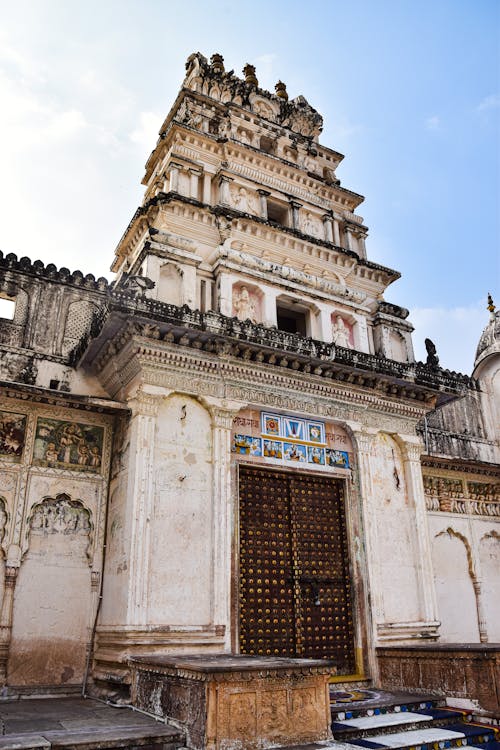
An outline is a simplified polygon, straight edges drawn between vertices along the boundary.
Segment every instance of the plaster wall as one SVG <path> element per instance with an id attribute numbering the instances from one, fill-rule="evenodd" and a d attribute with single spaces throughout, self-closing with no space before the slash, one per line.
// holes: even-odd
<path id="1" fill-rule="evenodd" d="M 183 395 L 173 395 L 164 401 L 158 412 L 155 429 L 154 470 L 155 480 L 153 509 L 151 523 L 150 573 L 148 591 L 148 620 L 149 624 L 202 625 L 211 622 L 212 590 L 212 471 L 212 432 L 210 415 L 201 404 Z"/>
<path id="2" fill-rule="evenodd" d="M 367 508 L 370 515 L 366 522 L 375 526 L 376 542 L 372 550 L 372 558 L 368 564 L 373 567 L 374 580 L 376 584 L 378 605 L 375 615 L 378 624 L 416 621 L 422 618 L 421 603 L 419 602 L 418 559 L 416 546 L 415 511 L 409 499 L 401 453 L 398 445 L 392 437 L 384 433 L 379 433 L 373 443 L 370 456 L 373 474 L 373 493 Z"/>
<path id="3" fill-rule="evenodd" d="M 497 520 L 446 513 L 429 513 L 429 526 L 432 539 L 432 556 L 439 618 L 441 622 L 440 631 L 440 640 L 447 643 L 458 642 L 498 642 L 500 635 L 500 579 L 498 573 L 500 569 L 500 524 Z"/>

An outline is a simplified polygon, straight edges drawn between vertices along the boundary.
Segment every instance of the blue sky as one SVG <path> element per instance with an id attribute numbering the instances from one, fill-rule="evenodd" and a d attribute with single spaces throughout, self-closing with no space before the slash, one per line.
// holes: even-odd
<path id="1" fill-rule="evenodd" d="M 227 67 L 239 73 L 246 62 L 255 63 L 260 85 L 273 91 L 277 79 L 285 81 L 291 98 L 301 93 L 323 114 L 325 125 L 320 141 L 346 155 L 337 173 L 344 185 L 366 196 L 359 210 L 370 230 L 367 248 L 370 259 L 400 270 L 403 277 L 386 292 L 386 299 L 410 308 L 417 356 L 425 358 L 424 337 L 435 340 L 443 366 L 470 373 L 479 332 L 487 324 L 486 294 L 491 291 L 500 306 L 499 230 L 500 8 L 499 0 L 360 0 L 348 4 L 337 0 L 226 2 L 160 0 L 17 0 L 16 4 L 0 0 L 0 172 L 0 249 L 108 277 L 113 250 L 141 198 L 143 166 L 155 142 L 157 130 L 174 99 L 183 77 L 185 60 L 192 51 L 223 53 Z"/>

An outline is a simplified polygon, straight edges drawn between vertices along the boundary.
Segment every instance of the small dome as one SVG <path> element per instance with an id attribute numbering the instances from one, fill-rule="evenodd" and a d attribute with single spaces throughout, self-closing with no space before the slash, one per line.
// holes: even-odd
<path id="1" fill-rule="evenodd" d="M 478 367 L 476 366 L 487 357 L 495 353 L 500 353 L 500 310 L 492 311 L 489 323 L 485 328 L 482 333 L 477 347 L 474 367 Z"/>

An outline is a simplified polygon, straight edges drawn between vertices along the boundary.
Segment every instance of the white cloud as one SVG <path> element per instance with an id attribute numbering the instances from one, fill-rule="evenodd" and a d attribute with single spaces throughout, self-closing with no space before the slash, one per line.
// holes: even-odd
<path id="1" fill-rule="evenodd" d="M 139 145 L 143 152 L 149 154 L 153 148 L 158 138 L 159 129 L 163 121 L 162 116 L 150 111 L 145 112 L 141 112 L 139 118 L 139 125 L 130 133 L 129 137 L 132 142 Z"/>
<path id="2" fill-rule="evenodd" d="M 425 361 L 427 357 L 424 342 L 425 338 L 429 338 L 435 343 L 441 366 L 448 369 L 470 374 L 473 367 L 476 348 L 482 331 L 488 322 L 486 298 L 466 306 L 459 306 L 451 308 L 441 307 L 415 308 L 411 310 L 410 319 L 415 327 L 413 338 L 416 360 Z"/>
<path id="3" fill-rule="evenodd" d="M 481 101 L 477 107 L 477 112 L 486 112 L 500 107 L 500 94 L 493 94 L 486 97 Z"/>
<path id="4" fill-rule="evenodd" d="M 436 131 L 440 129 L 441 125 L 441 121 L 438 115 L 434 115 L 429 117 L 425 120 L 425 128 L 430 131 Z"/>

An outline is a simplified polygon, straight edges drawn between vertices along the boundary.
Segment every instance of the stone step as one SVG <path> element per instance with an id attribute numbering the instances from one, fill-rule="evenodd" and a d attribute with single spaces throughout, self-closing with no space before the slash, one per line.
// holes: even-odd
<path id="1" fill-rule="evenodd" d="M 177 750 L 184 745 L 185 739 L 183 734 L 180 730 L 164 724 L 158 724 L 154 726 L 116 727 L 108 728 L 92 727 L 86 731 L 81 729 L 75 730 L 60 730 L 44 732 L 40 734 L 27 733 L 3 735 L 0 739 L 0 750 L 129 750 L 141 748 L 145 750 Z"/>
<path id="2" fill-rule="evenodd" d="M 362 716 L 355 718 L 332 722 L 332 731 L 336 740 L 346 740 L 354 736 L 359 737 L 369 737 L 382 731 L 388 733 L 406 731 L 413 729 L 425 729 L 435 726 L 438 719 L 440 727 L 466 718 L 461 711 L 444 711 L 437 709 L 426 711 L 406 711 L 382 713 L 370 716 Z"/>
<path id="3" fill-rule="evenodd" d="M 416 711 L 390 711 L 353 718 L 347 718 L 343 721 L 333 721 L 331 726 L 334 737 L 338 740 L 347 740 L 354 736 L 361 737 L 369 737 L 381 732 L 388 733 L 393 733 L 418 729 L 430 728 L 437 725 L 442 726 L 451 723 L 468 719 L 466 712 L 443 709 L 429 709 Z"/>
<path id="4" fill-rule="evenodd" d="M 445 704 L 445 700 L 432 694 L 390 693 L 383 691 L 363 691 L 367 694 L 377 696 L 367 700 L 343 701 L 339 700 L 331 703 L 331 712 L 333 721 L 339 721 L 366 716 L 380 715 L 386 713 L 426 710 L 433 709 Z"/>
<path id="5" fill-rule="evenodd" d="M 346 744 L 351 745 L 351 750 L 358 748 L 369 748 L 373 750 L 389 748 L 393 750 L 405 750 L 409 748 L 416 750 L 442 750 L 442 748 L 459 748 L 465 746 L 474 746 L 478 744 L 484 747 L 484 743 L 495 741 L 495 731 L 490 727 L 463 723 L 449 724 L 445 727 L 437 726 L 390 733 L 375 734 L 365 739 L 359 736 L 350 740 L 343 740 Z"/>

